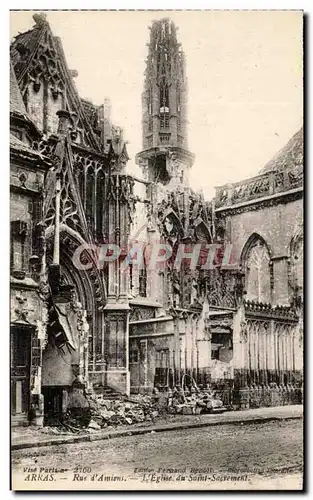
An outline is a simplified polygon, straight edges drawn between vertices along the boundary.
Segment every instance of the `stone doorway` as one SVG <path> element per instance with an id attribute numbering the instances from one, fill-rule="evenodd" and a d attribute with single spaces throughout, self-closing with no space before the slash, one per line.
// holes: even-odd
<path id="1" fill-rule="evenodd" d="M 28 327 L 18 326 L 11 326 L 11 351 L 10 355 L 11 359 L 11 403 L 12 425 L 28 425 L 28 418 L 30 399 L 30 374 L 31 352 L 31 339 L 32 329 Z"/>

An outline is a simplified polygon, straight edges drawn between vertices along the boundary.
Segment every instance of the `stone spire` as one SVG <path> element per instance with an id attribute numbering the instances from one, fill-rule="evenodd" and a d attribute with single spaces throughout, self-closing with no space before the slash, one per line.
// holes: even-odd
<path id="1" fill-rule="evenodd" d="M 156 182 L 167 186 L 170 191 L 176 186 L 188 183 L 188 173 L 194 159 L 194 155 L 188 151 L 187 136 L 187 82 L 185 66 L 185 57 L 177 40 L 177 29 L 172 21 L 166 18 L 152 22 L 150 30 L 150 40 L 145 74 L 144 89 L 142 96 L 142 115 L 143 151 L 137 155 L 137 162 L 150 182 Z"/>
<path id="2" fill-rule="evenodd" d="M 146 63 L 146 70 L 144 88 L 142 99 L 143 123 L 143 149 L 164 145 L 178 146 L 187 149 L 187 81 L 185 73 L 185 57 L 177 40 L 175 24 L 168 19 L 163 19 L 159 21 L 154 21 L 150 30 L 150 39 L 148 57 Z"/>

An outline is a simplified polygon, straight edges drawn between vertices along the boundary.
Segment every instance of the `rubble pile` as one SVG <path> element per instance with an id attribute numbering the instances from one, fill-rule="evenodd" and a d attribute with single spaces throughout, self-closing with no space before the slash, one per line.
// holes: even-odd
<path id="1" fill-rule="evenodd" d="M 75 380 L 72 386 L 72 390 L 69 395 L 66 413 L 63 414 L 60 424 L 68 430 L 74 432 L 78 431 L 81 428 L 87 427 L 89 425 L 91 418 L 91 411 L 90 404 L 86 395 L 84 385 Z"/>
<path id="2" fill-rule="evenodd" d="M 227 408 L 223 407 L 223 403 L 210 389 L 200 390 L 192 387 L 189 389 L 176 388 L 169 393 L 168 408 L 169 413 L 177 414 L 190 415 L 192 414 L 197 415 L 204 413 L 220 413 L 226 411 Z"/>
<path id="3" fill-rule="evenodd" d="M 139 395 L 123 399 L 115 400 L 105 399 L 101 396 L 95 396 L 89 399 L 91 419 L 88 426 L 90 428 L 96 430 L 109 426 L 130 425 L 146 422 L 154 422 L 159 415 L 160 412 L 158 408 L 157 402 L 153 397 Z"/>
<path id="4" fill-rule="evenodd" d="M 166 414 L 197 415 L 204 413 L 218 413 L 228 410 L 215 393 L 208 388 L 204 389 L 196 386 L 186 387 L 176 387 L 163 392 L 155 387 L 152 395 L 145 395 L 119 396 L 119 399 L 106 398 L 101 394 L 87 394 L 82 384 L 75 384 L 69 396 L 67 410 L 57 422 L 51 423 L 58 426 L 58 431 L 72 432 L 77 433 L 84 431 L 95 432 L 107 427 L 127 426 L 144 423 L 154 423 L 157 418 Z"/>

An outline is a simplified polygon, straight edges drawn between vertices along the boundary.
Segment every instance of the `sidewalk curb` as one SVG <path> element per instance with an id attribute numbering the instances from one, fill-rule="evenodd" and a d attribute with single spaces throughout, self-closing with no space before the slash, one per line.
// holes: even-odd
<path id="1" fill-rule="evenodd" d="M 258 423 L 283 420 L 283 421 L 290 420 L 302 419 L 304 415 L 287 416 L 266 416 L 262 417 L 258 416 L 254 417 L 252 416 L 245 419 L 239 418 L 235 420 L 225 421 L 226 420 L 189 423 L 178 423 L 159 425 L 152 427 L 117 430 L 108 433 L 100 434 L 83 434 L 83 435 L 55 438 L 51 438 L 44 441 L 19 443 L 11 443 L 11 450 L 17 450 L 58 445 L 64 445 L 84 442 L 88 442 L 112 439 L 120 437 L 139 435 L 161 432 L 208 427 L 212 426 L 227 425 L 232 425 Z"/>

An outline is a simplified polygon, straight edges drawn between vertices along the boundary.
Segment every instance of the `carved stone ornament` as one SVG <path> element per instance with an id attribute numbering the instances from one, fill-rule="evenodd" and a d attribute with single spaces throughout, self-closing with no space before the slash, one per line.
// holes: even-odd
<path id="1" fill-rule="evenodd" d="M 248 339 L 248 325 L 246 320 L 244 318 L 240 323 L 240 343 L 246 343 Z"/>
<path id="2" fill-rule="evenodd" d="M 83 309 L 82 304 L 78 301 L 76 301 L 72 306 L 74 310 L 77 314 L 77 329 L 80 335 L 80 338 L 83 342 L 88 343 L 89 331 L 89 325 L 87 319 L 87 312 Z"/>
<path id="3" fill-rule="evenodd" d="M 17 304 L 17 305 L 14 310 L 14 312 L 16 317 L 16 321 L 22 322 L 29 323 L 28 316 L 30 312 L 34 312 L 34 310 L 29 308 L 29 306 L 27 303 L 27 298 L 21 293 L 23 292 L 17 292 L 15 296 L 15 300 Z"/>

